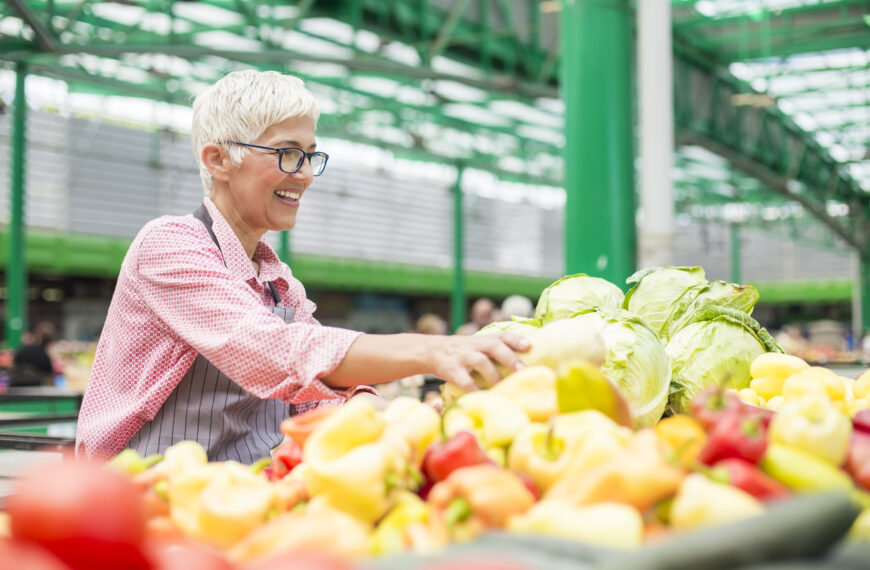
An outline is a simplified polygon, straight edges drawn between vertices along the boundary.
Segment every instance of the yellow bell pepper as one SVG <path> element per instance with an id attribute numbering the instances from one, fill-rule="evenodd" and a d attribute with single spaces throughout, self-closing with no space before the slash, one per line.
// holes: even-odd
<path id="1" fill-rule="evenodd" d="M 233 461 L 192 466 L 183 472 L 176 472 L 167 478 L 167 491 L 170 507 L 170 519 L 185 535 L 220 548 L 230 547 L 254 529 L 265 522 L 275 503 L 275 494 L 272 485 L 263 477 L 254 473 L 246 466 Z"/>
<path id="2" fill-rule="evenodd" d="M 832 490 L 840 490 L 851 494 L 855 492 L 855 488 L 849 476 L 831 463 L 804 451 L 773 442 L 768 447 L 760 466 L 764 472 L 796 492 L 810 492 Z"/>
<path id="3" fill-rule="evenodd" d="M 518 434 L 508 452 L 508 466 L 511 471 L 524 473 L 530 477 L 543 494 L 571 467 L 575 471 L 579 471 L 610 458 L 629 440 L 632 431 L 618 425 L 605 415 L 594 409 L 555 416 L 549 425 L 531 423 Z"/>
<path id="4" fill-rule="evenodd" d="M 856 399 L 863 398 L 870 398 L 870 370 L 867 370 L 856 379 L 853 388 L 853 394 Z"/>
<path id="5" fill-rule="evenodd" d="M 764 510 L 762 503 L 744 491 L 726 484 L 718 483 L 699 473 L 692 473 L 684 479 L 670 507 L 669 520 L 671 527 L 679 531 L 693 530 L 740 520 L 762 514 Z"/>
<path id="6" fill-rule="evenodd" d="M 353 399 L 326 418 L 307 438 L 304 448 L 304 462 L 308 467 L 304 472 L 311 497 L 319 496 L 330 506 L 370 523 L 382 517 L 392 505 L 399 491 L 408 483 L 411 448 L 405 440 L 386 430 L 388 423 L 369 400 Z"/>
<path id="7" fill-rule="evenodd" d="M 660 440 L 666 444 L 673 455 L 676 462 L 683 467 L 689 467 L 695 462 L 701 449 L 707 440 L 707 436 L 703 427 L 693 417 L 683 414 L 677 414 L 663 419 L 656 424 L 653 429 Z"/>
<path id="8" fill-rule="evenodd" d="M 844 462 L 848 450 L 852 427 L 850 419 L 835 408 L 829 400 L 808 397 L 787 403 L 774 416 L 770 426 L 770 441 L 804 451 L 837 466 Z"/>
<path id="9" fill-rule="evenodd" d="M 387 423 L 384 437 L 390 437 L 395 436 L 407 442 L 410 446 L 412 454 L 412 463 L 419 468 L 424 453 L 428 446 L 440 436 L 441 422 L 440 416 L 434 408 L 414 398 L 406 397 L 398 397 L 391 401 L 382 414 Z"/>
<path id="10" fill-rule="evenodd" d="M 635 433 L 625 447 L 621 449 L 610 459 L 596 466 L 578 471 L 568 470 L 550 489 L 544 498 L 577 506 L 603 502 L 617 502 L 632 505 L 642 512 L 658 501 L 673 494 L 677 489 L 686 473 L 668 461 L 663 446 L 652 429 L 647 428 Z"/>
<path id="11" fill-rule="evenodd" d="M 368 526 L 350 515 L 330 508 L 314 500 L 309 507 L 302 511 L 281 514 L 253 531 L 230 550 L 228 556 L 231 562 L 242 565 L 266 558 L 279 552 L 322 553 L 347 562 L 357 561 L 370 555 L 370 539 Z"/>
<path id="12" fill-rule="evenodd" d="M 523 409 L 533 422 L 546 422 L 559 413 L 556 397 L 556 373 L 548 367 L 539 365 L 527 367 L 508 376 L 489 390 L 506 396 Z"/>
<path id="13" fill-rule="evenodd" d="M 432 524 L 431 509 L 430 505 L 411 492 L 404 491 L 399 497 L 396 505 L 378 524 L 372 536 L 372 552 L 377 555 L 395 554 L 402 552 L 413 552 L 421 554 L 432 553 L 446 546 L 447 535 L 443 528 Z"/>
<path id="14" fill-rule="evenodd" d="M 469 393 L 459 398 L 453 407 L 448 408 L 444 414 L 444 428 L 448 438 L 463 430 L 471 431 L 477 435 L 484 448 L 497 447 L 510 445 L 517 433 L 531 422 L 522 408 L 505 395 L 488 390 Z"/>
<path id="15" fill-rule="evenodd" d="M 631 506 L 618 503 L 603 503 L 578 507 L 553 501 L 543 500 L 524 513 L 511 517 L 508 522 L 507 529 L 512 532 L 539 534 L 575 540 L 603 547 L 623 549 L 635 549 L 641 546 L 644 533 L 644 522 L 639 512 Z"/>

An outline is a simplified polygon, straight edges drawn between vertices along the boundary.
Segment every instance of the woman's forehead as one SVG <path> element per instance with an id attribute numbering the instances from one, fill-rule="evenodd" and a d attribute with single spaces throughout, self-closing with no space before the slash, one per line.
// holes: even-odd
<path id="1" fill-rule="evenodd" d="M 279 143 L 297 143 L 295 144 L 287 144 L 282 146 L 297 146 L 302 145 L 309 146 L 315 144 L 315 122 L 311 117 L 305 116 L 299 116 L 286 119 L 266 129 L 260 139 L 264 143 L 266 139 L 275 146 Z"/>

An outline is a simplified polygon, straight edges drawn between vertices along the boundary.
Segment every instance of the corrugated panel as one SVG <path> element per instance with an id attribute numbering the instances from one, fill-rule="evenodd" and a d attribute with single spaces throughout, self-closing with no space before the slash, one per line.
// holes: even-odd
<path id="1" fill-rule="evenodd" d="M 740 229 L 741 253 L 741 280 L 745 282 L 775 280 L 793 280 L 840 277 L 851 277 L 851 253 L 845 249 L 841 252 L 812 247 L 776 237 L 751 229 Z M 713 223 L 701 224 L 694 222 L 678 226 L 675 244 L 675 260 L 678 265 L 699 265 L 705 268 L 708 279 L 730 279 L 730 230 L 726 225 Z"/>

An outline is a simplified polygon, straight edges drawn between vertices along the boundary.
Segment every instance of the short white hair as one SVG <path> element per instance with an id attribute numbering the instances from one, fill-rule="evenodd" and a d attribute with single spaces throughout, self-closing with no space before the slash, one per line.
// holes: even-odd
<path id="1" fill-rule="evenodd" d="M 212 175 L 202 162 L 202 150 L 209 143 L 219 144 L 231 140 L 246 142 L 255 141 L 270 127 L 292 117 L 309 116 L 317 123 L 320 112 L 317 102 L 302 80 L 294 76 L 271 71 L 243 70 L 229 73 L 197 96 L 193 103 L 193 115 L 191 133 L 193 148 L 199 168 L 205 196 L 210 195 L 213 185 Z M 236 145 L 226 145 L 232 163 L 239 163 L 245 155 L 246 148 Z"/>

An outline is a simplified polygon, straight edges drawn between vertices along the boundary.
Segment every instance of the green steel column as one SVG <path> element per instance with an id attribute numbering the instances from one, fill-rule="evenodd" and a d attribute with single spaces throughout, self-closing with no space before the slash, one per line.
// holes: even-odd
<path id="1" fill-rule="evenodd" d="M 864 255 L 860 257 L 860 288 L 859 292 L 860 298 L 861 313 L 860 318 L 862 335 L 870 334 L 870 255 Z"/>
<path id="2" fill-rule="evenodd" d="M 734 283 L 740 283 L 742 279 L 741 274 L 741 254 L 740 231 L 739 225 L 735 223 L 730 223 L 730 258 L 731 280 Z"/>
<path id="3" fill-rule="evenodd" d="M 18 63 L 16 70 L 16 83 L 13 107 L 10 168 L 11 179 L 10 188 L 9 241 L 8 263 L 6 272 L 7 292 L 5 323 L 5 336 L 7 345 L 14 349 L 20 347 L 22 334 L 27 328 L 27 276 L 24 255 L 25 248 L 24 223 L 25 142 L 26 112 L 25 79 L 27 74 L 27 63 Z"/>
<path id="4" fill-rule="evenodd" d="M 607 279 L 621 286 L 635 269 L 636 243 L 633 152 L 632 137 L 632 87 L 631 72 L 633 44 L 631 29 L 632 16 L 627 0 L 564 0 L 560 15 L 561 69 L 561 87 L 565 108 L 565 186 L 567 198 L 565 212 L 565 270 L 567 274 L 582 272 Z"/>
<path id="5" fill-rule="evenodd" d="M 462 181 L 464 166 L 460 164 L 457 168 L 456 180 L 452 188 L 453 200 L 453 270 L 450 303 L 450 332 L 454 332 L 466 321 L 466 304 L 464 274 L 464 215 Z"/>
<path id="6" fill-rule="evenodd" d="M 290 240 L 289 231 L 281 231 L 279 235 L 279 257 L 282 261 L 288 265 L 290 265 L 290 259 L 291 255 L 290 246 Z"/>

